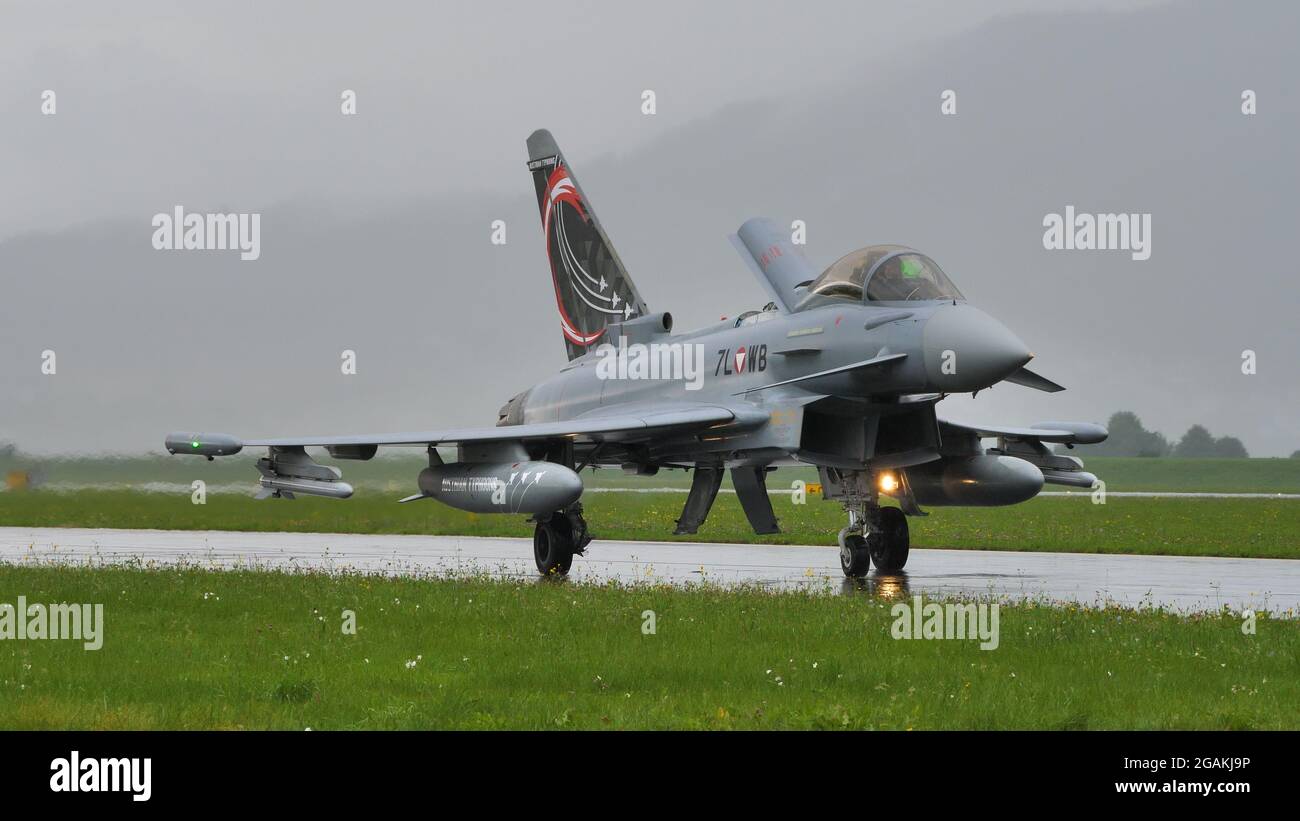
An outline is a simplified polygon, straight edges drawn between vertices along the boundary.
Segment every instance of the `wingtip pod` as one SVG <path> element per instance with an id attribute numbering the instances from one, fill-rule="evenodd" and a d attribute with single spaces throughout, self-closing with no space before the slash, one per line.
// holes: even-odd
<path id="1" fill-rule="evenodd" d="M 1030 428 L 1037 429 L 1067 431 L 1073 435 L 1072 444 L 1095 444 L 1107 440 L 1108 432 L 1104 426 L 1095 423 L 1073 422 L 1062 422 L 1050 421 L 1033 424 Z"/>
<path id="2" fill-rule="evenodd" d="M 560 153 L 558 145 L 550 131 L 544 128 L 535 130 L 527 139 L 526 143 L 529 155 L 529 162 L 555 156 Z"/>
<path id="3" fill-rule="evenodd" d="M 164 446 L 170 454 L 188 454 L 208 457 L 233 455 L 239 453 L 244 445 L 235 437 L 225 434 L 182 432 L 174 432 L 167 435 Z"/>

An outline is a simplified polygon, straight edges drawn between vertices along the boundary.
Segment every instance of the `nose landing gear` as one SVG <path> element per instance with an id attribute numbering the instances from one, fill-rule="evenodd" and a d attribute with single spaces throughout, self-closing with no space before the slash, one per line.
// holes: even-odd
<path id="1" fill-rule="evenodd" d="M 846 577 L 859 578 L 867 575 L 871 565 L 875 564 L 878 574 L 892 574 L 901 571 L 907 562 L 910 546 L 909 530 L 906 516 L 900 508 L 879 506 L 879 497 L 868 475 L 864 472 L 835 473 L 839 475 L 824 476 L 825 486 L 841 500 L 848 515 L 849 524 L 838 533 L 841 567 Z"/>
<path id="2" fill-rule="evenodd" d="M 842 570 L 847 577 L 856 578 L 867 575 L 870 565 L 874 564 L 879 573 L 891 574 L 902 570 L 908 559 L 910 544 L 908 525 L 905 514 L 898 508 L 873 506 L 866 508 L 863 516 L 850 509 L 850 525 L 840 531 L 838 537 Z"/>
<path id="3" fill-rule="evenodd" d="M 850 524 L 839 532 L 838 541 L 840 552 L 841 567 L 846 577 L 857 578 L 867 575 L 870 567 L 871 556 L 867 538 L 864 534 L 867 519 L 854 507 L 846 504 Z"/>

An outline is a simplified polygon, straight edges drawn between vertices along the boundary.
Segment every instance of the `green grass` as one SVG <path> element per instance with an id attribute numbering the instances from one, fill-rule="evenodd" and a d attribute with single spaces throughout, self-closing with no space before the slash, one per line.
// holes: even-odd
<path id="1" fill-rule="evenodd" d="M 1211 459 L 1092 457 L 1080 453 L 1088 470 L 1105 480 L 1109 491 L 1222 492 L 1247 493 L 1300 493 L 1300 458 Z"/>
<path id="2" fill-rule="evenodd" d="M 104 603 L 104 647 L 89 652 L 73 641 L 0 640 L 0 728 L 275 728 L 304 729 L 433 728 L 1031 728 L 1295 728 L 1300 726 L 1300 624 L 1260 617 L 1254 635 L 1243 635 L 1240 618 L 1223 612 L 1189 619 L 1164 613 L 1004 604 L 1000 613 L 1000 646 L 989 652 L 968 641 L 901 641 L 890 638 L 891 603 L 866 596 L 574 585 L 562 582 L 502 582 L 247 572 L 0 566 L 0 601 Z M 341 632 L 343 610 L 356 612 L 356 635 Z M 641 632 L 646 609 L 656 612 L 656 634 Z"/>
<path id="3" fill-rule="evenodd" d="M 1006 508 L 934 508 L 928 517 L 911 519 L 912 544 L 921 547 L 1300 559 L 1300 502 L 1262 499 L 1152 499 L 1110 497 L 1105 505 L 1095 505 L 1087 498 L 1043 498 Z M 363 492 L 346 501 L 305 497 L 290 501 L 256 501 L 241 494 L 211 494 L 204 505 L 191 504 L 189 493 L 168 494 L 94 490 L 68 494 L 37 491 L 0 493 L 0 525 L 111 528 L 527 536 L 533 531 L 523 516 L 467 514 L 431 501 L 397 504 L 393 495 Z M 844 513 L 837 504 L 811 497 L 806 505 L 793 505 L 788 496 L 773 494 L 773 505 L 784 531 L 778 536 L 754 536 L 734 495 L 720 494 L 709 519 L 696 536 L 674 538 L 671 533 L 686 496 L 677 494 L 591 493 L 584 496 L 585 513 L 597 538 L 828 545 L 843 524 Z"/>

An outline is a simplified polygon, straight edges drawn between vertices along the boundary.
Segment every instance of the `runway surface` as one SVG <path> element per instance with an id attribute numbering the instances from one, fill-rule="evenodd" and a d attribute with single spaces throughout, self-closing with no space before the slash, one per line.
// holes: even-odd
<path id="1" fill-rule="evenodd" d="M 850 583 L 843 580 L 835 547 L 600 541 L 591 544 L 585 557 L 576 557 L 570 579 L 575 582 L 666 583 L 685 586 L 705 582 L 723 585 L 748 584 L 774 588 L 802 588 L 895 596 L 916 594 L 1046 600 L 1087 605 L 1160 606 L 1186 613 L 1225 607 L 1294 616 L 1300 611 L 1300 560 L 1248 559 L 913 549 L 905 574 Z M 184 564 L 218 568 L 307 569 L 413 575 L 484 573 L 508 578 L 536 579 L 530 539 L 433 536 L 36 528 L 0 528 L 0 561 L 10 563 L 118 563 L 138 561 L 150 566 Z"/>

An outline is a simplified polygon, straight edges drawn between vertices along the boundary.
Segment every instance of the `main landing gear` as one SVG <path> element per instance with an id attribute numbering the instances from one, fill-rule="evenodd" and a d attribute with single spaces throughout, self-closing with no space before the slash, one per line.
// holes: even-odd
<path id="1" fill-rule="evenodd" d="M 537 568 L 543 576 L 561 576 L 567 574 L 571 567 L 574 555 L 582 555 L 591 538 L 579 503 L 564 511 L 560 511 L 544 516 L 537 516 L 534 537 L 534 555 Z"/>

